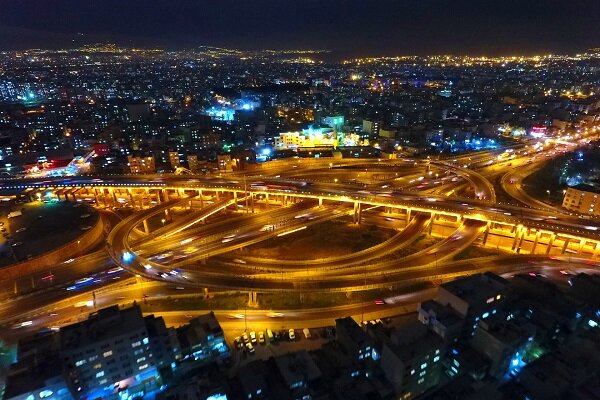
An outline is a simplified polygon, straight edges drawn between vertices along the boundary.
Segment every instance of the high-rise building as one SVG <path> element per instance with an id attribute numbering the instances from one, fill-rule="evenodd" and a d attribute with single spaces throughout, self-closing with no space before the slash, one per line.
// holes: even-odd
<path id="1" fill-rule="evenodd" d="M 128 158 L 128 163 L 130 170 L 131 174 L 150 174 L 156 172 L 155 161 L 154 156 L 144 156 L 146 157 L 138 156 L 133 156 L 129 155 Z"/>

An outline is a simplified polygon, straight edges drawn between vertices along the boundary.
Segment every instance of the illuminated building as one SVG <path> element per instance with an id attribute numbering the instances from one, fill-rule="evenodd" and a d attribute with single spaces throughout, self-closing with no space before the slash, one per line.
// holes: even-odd
<path id="1" fill-rule="evenodd" d="M 231 108 L 225 107 L 211 107 L 205 111 L 207 115 L 214 119 L 214 120 L 226 122 L 231 122 L 234 120 L 235 110 Z"/>
<path id="2" fill-rule="evenodd" d="M 597 216 L 600 215 L 600 202 L 599 193 L 584 190 L 576 188 L 569 188 L 566 190 L 562 205 L 566 209 L 584 214 Z"/>
<path id="3" fill-rule="evenodd" d="M 380 125 L 381 125 L 380 121 L 373 120 L 369 120 L 365 119 L 362 123 L 362 131 L 368 133 L 369 135 L 378 136 L 379 134 Z"/>
<path id="4" fill-rule="evenodd" d="M 131 155 L 127 157 L 128 159 L 128 164 L 130 168 L 130 172 L 133 174 L 137 174 L 154 173 L 156 172 L 155 164 L 155 160 L 153 156 L 148 156 L 144 157 L 138 156 L 131 156 Z"/>
<path id="5" fill-rule="evenodd" d="M 343 146 L 356 146 L 360 144 L 361 140 L 359 135 L 355 133 L 349 133 L 335 132 L 329 128 L 310 128 L 300 131 L 280 133 L 275 139 L 275 149 L 294 149 L 307 147 L 330 146 L 334 147 Z"/>
<path id="6" fill-rule="evenodd" d="M 438 383 L 442 367 L 442 358 L 445 351 L 442 339 L 417 321 L 391 334 L 389 339 L 384 342 L 381 358 L 381 366 L 387 378 L 392 384 L 403 400 L 416 397 Z"/>
<path id="7" fill-rule="evenodd" d="M 169 160 L 170 164 L 173 169 L 175 169 L 180 166 L 181 166 L 180 156 L 178 152 L 176 151 L 170 151 L 168 152 Z"/>
<path id="8" fill-rule="evenodd" d="M 338 115 L 336 116 L 327 116 L 322 119 L 322 123 L 336 130 L 342 130 L 340 129 L 344 126 L 345 120 L 345 119 L 343 115 Z"/>

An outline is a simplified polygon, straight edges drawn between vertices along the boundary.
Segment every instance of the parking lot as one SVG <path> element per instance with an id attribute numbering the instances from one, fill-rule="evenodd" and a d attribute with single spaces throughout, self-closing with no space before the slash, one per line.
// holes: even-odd
<path id="1" fill-rule="evenodd" d="M 325 328 L 316 328 L 308 330 L 310 335 L 307 339 L 303 329 L 294 329 L 294 340 L 290 339 L 289 329 L 272 331 L 273 337 L 269 339 L 267 330 L 251 331 L 246 332 L 246 336 L 242 335 L 233 339 L 230 343 L 233 359 L 236 360 L 236 365 L 239 366 L 256 359 L 266 359 L 301 350 L 314 350 L 320 348 L 322 344 L 335 338 L 335 330 L 332 326 Z M 261 341 L 261 331 L 263 339 Z M 254 338 L 251 336 L 254 332 Z"/>

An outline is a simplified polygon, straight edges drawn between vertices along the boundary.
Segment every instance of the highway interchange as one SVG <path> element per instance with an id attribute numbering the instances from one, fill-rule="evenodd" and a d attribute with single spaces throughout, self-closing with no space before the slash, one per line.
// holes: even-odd
<path id="1" fill-rule="evenodd" d="M 139 208 L 111 229 L 105 249 L 49 267 L 46 271 L 1 283 L 0 335 L 9 340 L 30 332 L 70 322 L 84 316 L 92 308 L 156 297 L 190 295 L 201 289 L 259 292 L 347 292 L 398 287 L 413 282 L 441 281 L 487 270 L 505 274 L 524 272 L 555 274 L 559 271 L 595 270 L 600 223 L 559 209 L 530 196 L 522 189 L 521 180 L 547 161 L 582 144 L 574 140 L 572 145 L 549 142 L 542 146 L 529 142 L 506 151 L 486 151 L 447 159 L 355 160 L 285 160 L 266 163 L 257 169 L 216 177 L 158 176 L 146 177 L 80 177 L 64 179 L 1 181 L 1 193 L 51 193 L 75 201 L 93 200 L 101 208 L 125 206 Z M 277 260 L 246 256 L 238 250 L 266 240 L 289 235 L 334 218 L 372 224 L 396 231 L 387 241 L 352 254 L 318 259 Z M 407 311 L 407 306 L 433 295 L 430 291 L 409 296 L 394 304 L 348 306 L 322 311 L 276 310 L 287 317 L 277 323 L 307 325 L 358 311 L 387 316 Z M 456 261 L 451 259 L 475 242 L 483 247 L 489 235 L 496 235 L 498 256 Z M 397 259 L 386 256 L 405 248 L 429 230 L 440 237 L 433 245 Z M 256 322 L 269 323 L 273 319 L 266 310 L 253 310 L 249 318 Z M 530 252 L 520 251 L 525 235 L 537 235 Z M 169 322 L 182 322 L 191 311 L 167 314 Z M 498 202 L 499 191 L 514 199 L 511 204 Z M 562 237 L 565 244 L 552 248 L 557 237 Z M 225 317 L 232 312 L 222 311 L 226 324 L 236 324 Z M 549 243 L 535 247 L 546 238 Z"/>

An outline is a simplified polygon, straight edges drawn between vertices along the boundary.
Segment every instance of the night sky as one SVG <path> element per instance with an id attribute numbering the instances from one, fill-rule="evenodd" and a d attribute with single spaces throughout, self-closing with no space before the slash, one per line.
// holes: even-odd
<path id="1" fill-rule="evenodd" d="M 432 54 L 444 53 L 486 55 L 510 54 L 574 53 L 593 47 L 600 47 L 600 0 L 278 0 L 0 0 L 0 49 L 59 48 L 89 43 L 105 42 L 146 47 L 155 46 L 169 49 L 188 48 L 200 45 L 223 46 L 244 49 L 262 49 L 319 48 L 355 55 Z"/>

